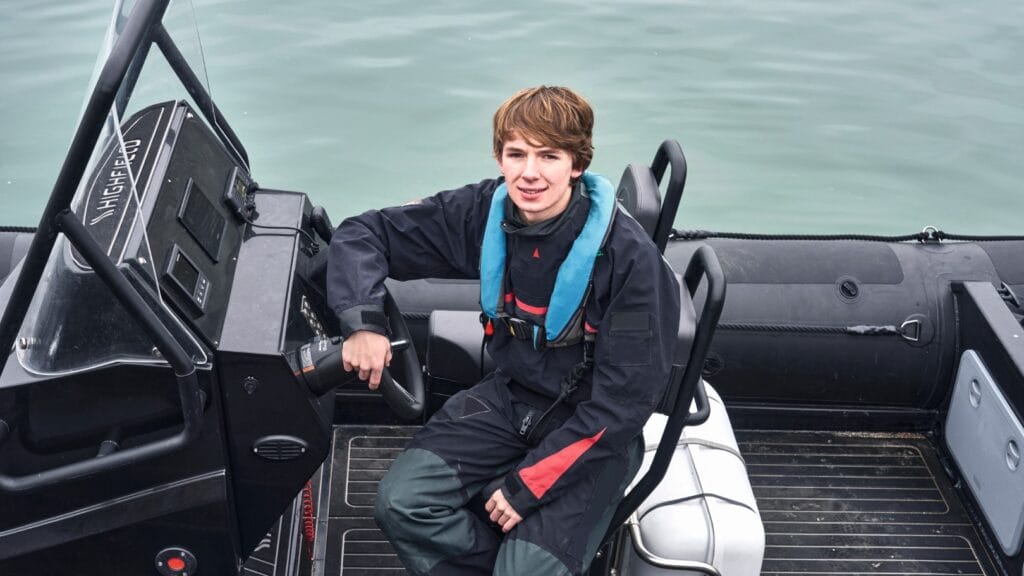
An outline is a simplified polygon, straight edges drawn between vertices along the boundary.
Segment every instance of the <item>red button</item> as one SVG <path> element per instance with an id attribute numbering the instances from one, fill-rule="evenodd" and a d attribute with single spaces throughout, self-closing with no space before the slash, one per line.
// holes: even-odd
<path id="1" fill-rule="evenodd" d="M 175 572 L 180 572 L 184 570 L 186 566 L 185 561 L 181 558 L 177 557 L 173 557 L 167 560 L 167 567 L 171 570 Z"/>

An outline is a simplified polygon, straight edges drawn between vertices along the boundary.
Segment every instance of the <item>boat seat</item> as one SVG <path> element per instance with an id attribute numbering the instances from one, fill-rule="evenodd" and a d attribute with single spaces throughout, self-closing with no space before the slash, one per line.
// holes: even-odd
<path id="1" fill-rule="evenodd" d="M 711 412 L 705 423 L 685 427 L 664 478 L 640 506 L 628 522 L 622 573 L 649 576 L 678 576 L 684 574 L 713 574 L 709 566 L 724 576 L 756 576 L 760 573 L 765 547 L 765 533 L 743 458 L 739 450 L 724 403 L 711 385 L 703 382 Z M 667 421 L 666 415 L 655 413 L 644 426 L 645 457 L 636 478 L 642 477 L 650 466 Z"/>
<path id="2" fill-rule="evenodd" d="M 765 544 L 764 533 L 756 503 L 724 404 L 713 388 L 705 383 L 711 414 L 702 425 L 685 427 L 665 477 L 635 512 L 627 539 L 632 545 L 626 555 L 631 568 L 625 573 L 643 575 L 701 573 L 701 566 L 714 566 L 702 572 L 742 576 L 759 574 Z M 494 368 L 486 352 L 481 356 L 481 329 L 478 312 L 472 311 L 434 310 L 429 317 L 425 373 L 428 394 L 437 408 L 453 393 L 476 384 L 482 373 L 480 361 L 484 361 L 484 372 Z M 645 457 L 638 479 L 649 469 L 667 421 L 666 415 L 655 413 L 644 427 Z M 666 561 L 694 565 L 695 571 L 661 568 L 656 563 Z"/>
<path id="3" fill-rule="evenodd" d="M 619 203 L 630 215 L 640 223 L 649 236 L 653 237 L 657 226 L 661 210 L 661 196 L 658 182 L 652 169 L 648 166 L 640 164 L 630 164 L 624 171 L 617 189 L 616 196 Z"/>
<path id="4" fill-rule="evenodd" d="M 424 364 L 428 414 L 435 412 L 454 394 L 475 384 L 487 373 L 494 369 L 494 364 L 489 354 L 482 347 L 483 330 L 480 323 L 478 311 L 453 310 L 433 310 L 429 315 L 427 329 L 427 344 Z M 485 363 L 481 370 L 481 360 Z"/>

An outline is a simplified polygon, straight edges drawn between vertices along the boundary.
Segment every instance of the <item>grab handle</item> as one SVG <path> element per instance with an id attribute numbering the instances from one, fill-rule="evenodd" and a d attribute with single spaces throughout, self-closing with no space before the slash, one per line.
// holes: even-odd
<path id="1" fill-rule="evenodd" d="M 699 388 L 702 392 L 701 373 L 725 300 L 726 284 L 722 269 L 713 249 L 707 245 L 702 245 L 691 258 L 683 278 L 684 288 L 694 295 L 703 278 L 707 278 L 707 293 L 686 366 L 682 373 L 681 382 L 670 382 L 670 386 L 678 384 L 679 389 L 651 464 L 647 472 L 621 501 L 605 535 L 604 540 L 609 539 L 652 492 L 664 477 L 676 448 L 684 426 L 697 423 L 698 416 L 691 420 L 690 406 Z M 676 378 L 680 370 L 675 365 L 672 375 Z M 705 394 L 704 406 L 708 407 Z"/>
<path id="2" fill-rule="evenodd" d="M 685 185 L 687 172 L 687 163 L 680 144 L 675 140 L 665 140 L 659 147 L 651 164 L 651 169 L 660 187 L 667 166 L 671 166 L 669 181 L 666 187 L 661 209 L 653 237 L 654 242 L 660 252 L 664 253 L 669 236 L 673 229 L 674 223 Z"/>

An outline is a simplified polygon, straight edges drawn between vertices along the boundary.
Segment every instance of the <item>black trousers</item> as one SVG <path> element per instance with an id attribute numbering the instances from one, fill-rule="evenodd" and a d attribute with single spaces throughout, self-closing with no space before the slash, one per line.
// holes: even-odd
<path id="1" fill-rule="evenodd" d="M 617 461 L 628 465 L 608 466 L 598 474 L 577 483 L 570 492 L 536 510 L 505 535 L 488 518 L 482 506 L 509 471 L 516 467 L 530 448 L 520 434 L 520 424 L 529 411 L 543 411 L 547 406 L 531 406 L 513 396 L 506 383 L 490 375 L 470 389 L 458 393 L 418 432 L 407 449 L 396 460 L 380 483 L 375 506 L 375 519 L 393 545 L 406 568 L 416 575 L 565 576 L 583 574 L 590 564 L 626 487 L 639 468 L 643 452 L 642 439 L 638 437 Z"/>

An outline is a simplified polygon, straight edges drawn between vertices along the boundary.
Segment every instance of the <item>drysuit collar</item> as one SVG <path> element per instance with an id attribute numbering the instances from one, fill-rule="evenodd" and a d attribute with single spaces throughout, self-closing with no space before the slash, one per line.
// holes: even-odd
<path id="1" fill-rule="evenodd" d="M 552 218 L 533 224 L 527 224 L 521 218 L 518 210 L 512 201 L 505 202 L 505 216 L 501 224 L 502 229 L 506 234 L 532 237 L 547 236 L 574 222 L 578 221 L 574 235 L 579 232 L 590 206 L 590 200 L 581 179 L 574 184 L 572 191 L 569 204 L 563 212 Z M 582 218 L 577 218 L 576 214 L 583 213 Z"/>

